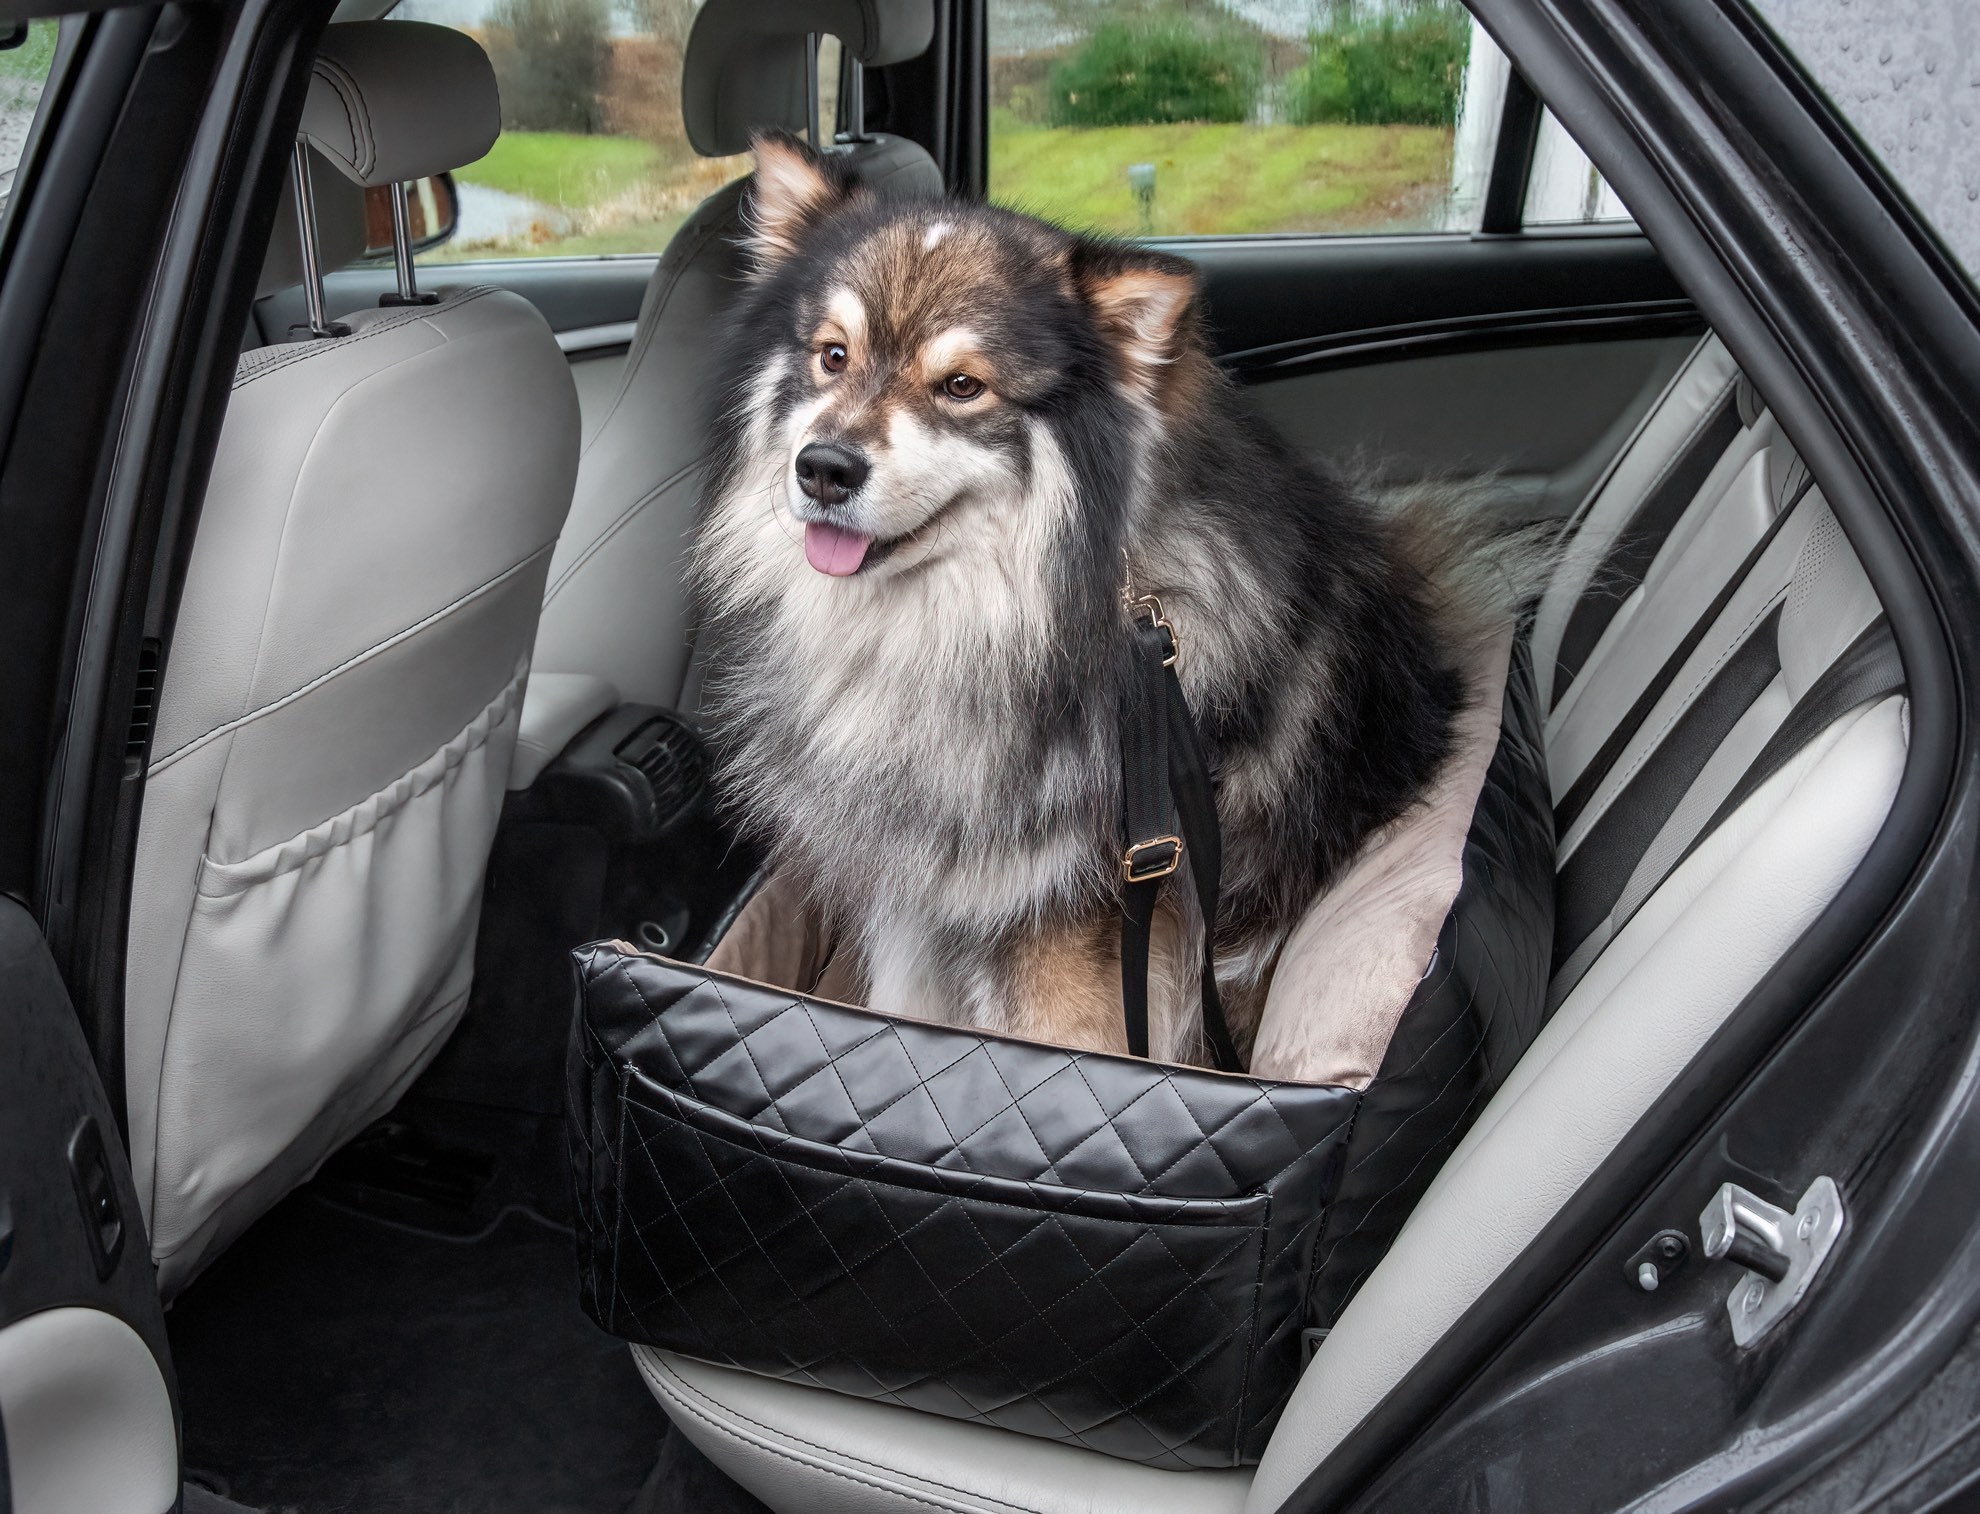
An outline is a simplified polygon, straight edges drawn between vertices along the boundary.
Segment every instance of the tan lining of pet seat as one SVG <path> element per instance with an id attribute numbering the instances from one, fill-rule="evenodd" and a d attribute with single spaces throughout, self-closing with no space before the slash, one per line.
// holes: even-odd
<path id="1" fill-rule="evenodd" d="M 1512 640 L 1511 626 L 1478 649 L 1468 671 L 1472 697 L 1458 724 L 1457 748 L 1422 803 L 1374 837 L 1333 887 L 1310 906 L 1280 954 L 1260 1020 L 1249 1071 L 1256 1077 L 1363 1088 L 1374 1078 L 1401 1016 L 1423 977 L 1462 879 L 1462 856 L 1477 801 L 1497 746 Z M 868 990 L 856 953 L 839 951 L 794 885 L 774 875 L 746 905 L 704 965 L 714 971 L 857 1007 Z M 1159 930 L 1153 957 L 1167 958 L 1175 951 L 1174 930 Z M 1165 971 L 1165 963 L 1151 961 L 1151 972 Z"/>
<path id="2" fill-rule="evenodd" d="M 1511 627 L 1480 648 L 1468 671 L 1472 697 L 1458 724 L 1456 750 L 1423 802 L 1373 837 L 1339 880 L 1310 906 L 1281 951 L 1254 1043 L 1249 1072 L 1261 1078 L 1366 1087 L 1379 1068 L 1399 1020 L 1429 967 L 1439 934 L 1462 882 L 1462 858 L 1473 815 L 1498 743 L 1513 636 Z"/>

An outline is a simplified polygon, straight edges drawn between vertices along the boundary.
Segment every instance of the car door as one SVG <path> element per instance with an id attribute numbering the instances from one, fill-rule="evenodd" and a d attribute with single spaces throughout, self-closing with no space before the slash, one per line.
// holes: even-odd
<path id="1" fill-rule="evenodd" d="M 163 1514 L 177 1505 L 180 1485 L 176 1408 L 163 1322 L 137 1202 L 111 1110 L 60 976 L 32 914 L 16 900 L 0 898 L 0 1044 L 7 1048 L 8 1087 L 0 1100 L 0 1454 L 0 1505 L 16 1514 Z"/>
<path id="2" fill-rule="evenodd" d="M 30 473 L 44 483 L 94 448 L 89 423 L 105 413 L 114 387 L 106 366 L 95 402 L 73 408 L 76 431 L 57 437 L 28 391 L 37 353 L 62 324 L 48 299 L 63 284 L 61 253 L 73 248 L 92 205 L 107 211 L 112 124 L 124 104 L 163 100 L 155 91 L 181 57 L 141 80 L 147 49 L 159 44 L 159 13 L 132 10 L 109 15 L 0 19 L 0 165 L 9 189 L 0 241 L 0 407 L 12 437 L 0 489 L 0 589 L 5 649 L 0 658 L 0 853 L 0 1371 L 0 1507 L 16 1514 L 161 1514 L 178 1506 L 181 1487 L 176 1403 L 165 1331 L 138 1204 L 112 1101 L 43 927 L 53 904 L 39 844 L 50 794 L 46 781 L 64 647 L 69 571 L 83 531 L 48 530 L 61 516 L 21 506 Z M 96 352 L 86 341 L 71 356 L 86 364 Z"/>
<path id="3" fill-rule="evenodd" d="M 270 191 L 261 202 L 238 187 L 249 170 L 224 105 L 246 72 L 294 65 L 295 40 L 235 25 L 252 6 L 125 5 L 61 16 L 31 2 L 0 7 L 0 166 L 9 173 L 0 229 L 0 1083 L 0 1509 L 16 1514 L 166 1514 L 182 1496 L 174 1379 L 139 1198 L 122 1140 L 121 973 L 128 860 L 175 554 L 154 552 L 164 523 L 195 498 L 217 418 L 185 425 L 187 395 L 224 395 L 236 345 L 214 318 L 214 299 L 233 299 L 233 331 L 246 307 L 246 247 L 264 241 L 279 161 L 258 166 Z"/>

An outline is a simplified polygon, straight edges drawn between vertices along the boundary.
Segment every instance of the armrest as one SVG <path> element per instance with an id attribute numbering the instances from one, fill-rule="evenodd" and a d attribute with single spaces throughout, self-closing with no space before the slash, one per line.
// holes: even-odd
<path id="1" fill-rule="evenodd" d="M 619 704 L 618 690 L 605 679 L 585 674 L 532 672 L 527 685 L 508 783 L 509 790 L 529 789 L 546 766 L 556 758 L 583 729 Z"/>

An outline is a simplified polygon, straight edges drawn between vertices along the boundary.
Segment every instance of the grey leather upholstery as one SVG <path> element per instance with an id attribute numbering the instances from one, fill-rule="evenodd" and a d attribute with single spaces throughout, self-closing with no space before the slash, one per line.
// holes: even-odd
<path id="1" fill-rule="evenodd" d="M 543 771 L 585 727 L 620 704 L 618 689 L 605 680 L 584 674 L 563 674 L 538 671 L 532 674 L 521 711 L 520 727 L 507 785 L 514 790 L 527 789 Z"/>
<path id="2" fill-rule="evenodd" d="M 492 64 L 473 38 L 450 27 L 413 21 L 352 22 L 327 28 L 314 63 L 299 134 L 356 183 L 374 187 L 439 174 L 485 157 L 500 131 L 500 102 Z"/>
<path id="3" fill-rule="evenodd" d="M 0 1469 L 0 1494 L 7 1494 L 9 1514 L 166 1514 L 177 1506 L 180 1491 L 178 1434 L 173 1399 L 150 1347 L 129 1324 L 98 1308 L 67 1306 L 42 1309 L 0 1329 L 0 1428 L 6 1439 L 7 1465 Z"/>
<path id="4" fill-rule="evenodd" d="M 392 1103 L 439 1046 L 465 1007 L 483 873 L 508 776 L 545 572 L 575 478 L 579 415 L 568 368 L 542 316 L 515 294 L 466 288 L 429 305 L 358 312 L 348 336 L 261 348 L 242 356 L 214 462 L 164 675 L 137 850 L 126 984 L 126 1062 L 131 1158 L 163 1289 L 170 1293 L 346 1138 Z M 405 69 L 380 69 L 378 92 L 413 86 Z M 368 93 L 375 123 L 414 118 Z"/>
<path id="5" fill-rule="evenodd" d="M 1648 836 L 1615 908 L 1556 977 L 1558 1009 L 1435 1178 L 1395 1242 L 1321 1343 L 1256 1470 L 1178 1474 L 1100 1461 L 1089 1453 L 638 1349 L 634 1360 L 672 1419 L 710 1458 L 779 1513 L 930 1510 L 1156 1514 L 1228 1508 L 1266 1514 L 1278 1508 L 1530 1243 L 1833 898 L 1880 830 L 1907 760 L 1907 699 L 1893 695 L 1837 718 L 1708 834 L 1706 828 L 1766 741 L 1880 611 L 1866 575 L 1807 472 L 1750 390 L 1738 406 L 1739 427 L 1549 717 L 1548 746 L 1557 796 L 1587 777 L 1590 797 L 1560 838 L 1564 869 L 1604 837 L 1603 820 L 1736 662 L 1759 650 L 1757 692 L 1691 766 L 1667 819 Z M 1739 374 L 1715 339 L 1696 352 L 1577 516 L 1586 539 L 1569 555 L 1536 617 L 1534 661 L 1551 666 L 1569 615 L 1703 418 L 1734 399 Z M 1649 708 L 1633 731 L 1622 724 L 1647 693 Z"/>
<path id="6" fill-rule="evenodd" d="M 725 156 L 747 151 L 752 133 L 772 126 L 802 134 L 809 125 L 805 71 L 807 34 L 816 33 L 837 36 L 846 50 L 865 64 L 879 66 L 914 58 L 927 49 L 933 33 L 933 0 L 712 0 L 697 13 L 684 59 L 682 109 L 689 142 L 703 156 Z"/>
<path id="7" fill-rule="evenodd" d="M 677 708 L 684 702 L 691 643 L 684 557 L 687 532 L 698 508 L 711 354 L 720 346 L 732 301 L 746 270 L 739 240 L 746 179 L 726 186 L 704 201 L 673 237 L 648 284 L 620 384 L 584 449 L 575 500 L 552 564 L 535 665 L 547 671 L 591 674 L 612 683 L 626 700 Z M 697 17 L 686 66 L 684 97 L 724 77 L 731 55 L 752 58 L 745 97 L 753 100 L 768 78 L 794 78 L 803 125 L 803 31 L 869 26 L 876 57 L 909 56 L 927 45 L 927 28 L 899 37 L 901 17 L 927 19 L 928 0 L 877 6 L 858 0 L 756 6 L 755 0 L 709 0 Z M 883 193 L 943 193 L 941 174 L 927 153 L 907 139 L 878 135 L 832 149 L 848 158 L 861 182 Z M 771 50 L 768 25 L 779 18 L 799 28 L 795 56 Z M 733 152 L 747 146 L 747 128 L 735 125 L 742 136 L 698 139 L 702 151 Z M 781 114 L 748 125 L 790 124 Z M 714 30 L 731 45 L 714 48 Z"/>

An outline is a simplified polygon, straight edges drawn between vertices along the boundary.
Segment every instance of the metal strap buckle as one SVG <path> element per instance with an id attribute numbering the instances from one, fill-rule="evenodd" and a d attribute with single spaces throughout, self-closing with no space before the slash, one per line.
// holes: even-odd
<path id="1" fill-rule="evenodd" d="M 1156 881 L 1174 873 L 1180 865 L 1184 843 L 1178 835 L 1164 835 L 1130 845 L 1124 854 L 1122 863 L 1124 882 L 1134 884 Z"/>
<path id="2" fill-rule="evenodd" d="M 1166 668 L 1175 665 L 1179 657 L 1179 643 L 1173 628 L 1166 618 L 1159 598 L 1151 593 L 1127 600 L 1127 607 L 1131 617 L 1137 614 L 1146 615 L 1149 626 L 1163 633 L 1169 648 L 1161 664 Z"/>

